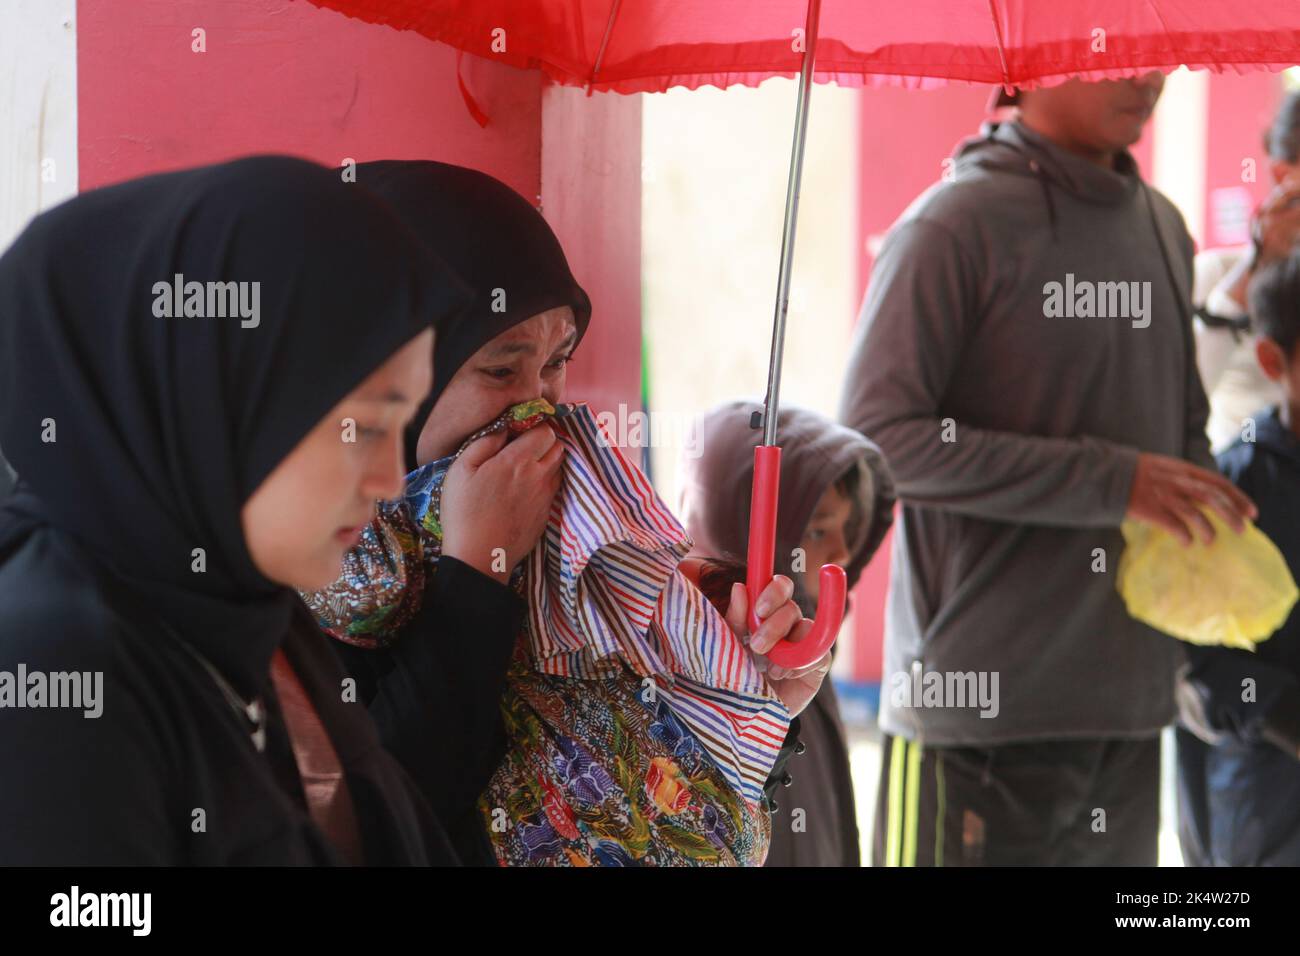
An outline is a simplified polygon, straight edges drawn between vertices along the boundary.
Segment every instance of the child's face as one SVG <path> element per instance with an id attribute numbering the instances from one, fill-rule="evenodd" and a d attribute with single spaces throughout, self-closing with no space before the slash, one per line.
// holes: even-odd
<path id="1" fill-rule="evenodd" d="M 852 501 L 832 484 L 820 498 L 800 544 L 805 553 L 806 561 L 803 577 L 804 590 L 815 603 L 819 596 L 819 570 L 823 564 L 845 565 L 850 559 L 847 530 L 852 514 Z"/>

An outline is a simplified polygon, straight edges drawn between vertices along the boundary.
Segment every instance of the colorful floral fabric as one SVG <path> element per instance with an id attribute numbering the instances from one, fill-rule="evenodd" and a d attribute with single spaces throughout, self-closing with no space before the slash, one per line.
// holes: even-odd
<path id="1" fill-rule="evenodd" d="M 737 794 L 697 740 L 649 684 L 625 668 L 603 679 L 564 678 L 540 673 L 530 665 L 521 647 L 509 677 L 502 708 L 511 747 L 479 804 L 498 860 L 502 865 L 549 866 L 636 866 L 761 865 L 770 841 L 770 817 Z"/>
<path id="2" fill-rule="evenodd" d="M 764 859 L 770 831 L 761 790 L 788 729 L 789 716 L 743 646 L 709 602 L 676 568 L 692 542 L 637 468 L 609 441 L 586 405 L 566 406 L 561 417 L 543 400 L 516 406 L 461 445 L 496 430 L 522 431 L 549 417 L 566 449 L 563 486 L 542 541 L 516 573 L 514 584 L 528 599 L 529 609 L 502 703 L 509 739 L 508 754 L 479 803 L 499 862 L 514 865 L 758 865 Z M 347 560 L 338 584 L 303 596 L 328 634 L 360 646 L 385 647 L 419 606 L 428 577 L 435 573 L 441 545 L 440 502 L 442 483 L 455 455 L 412 472 L 401 500 L 384 504 Z"/>

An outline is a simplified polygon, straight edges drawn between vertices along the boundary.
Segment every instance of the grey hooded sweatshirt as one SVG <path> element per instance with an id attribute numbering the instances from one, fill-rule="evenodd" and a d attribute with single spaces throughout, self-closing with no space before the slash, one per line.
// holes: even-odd
<path id="1" fill-rule="evenodd" d="M 1139 450 L 1181 457 L 1213 468 L 1205 433 L 1207 405 L 1194 362 L 1189 309 L 1193 244 L 1174 205 L 1143 183 L 1128 152 L 1109 170 L 1066 151 L 1017 122 L 989 127 L 959 148 L 952 181 L 937 184 L 915 201 L 891 230 L 875 263 L 852 354 L 839 417 L 884 449 L 904 505 L 893 543 L 880 722 L 885 732 L 938 745 L 989 745 L 1038 739 L 1144 737 L 1156 734 L 1173 716 L 1175 672 L 1183 657 L 1179 644 L 1130 617 L 1114 587 L 1124 518 Z"/>

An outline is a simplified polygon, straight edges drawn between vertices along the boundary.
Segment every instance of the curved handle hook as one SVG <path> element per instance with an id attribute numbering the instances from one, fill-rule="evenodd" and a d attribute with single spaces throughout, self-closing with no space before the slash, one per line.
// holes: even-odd
<path id="1" fill-rule="evenodd" d="M 759 621 L 754 610 L 758 598 L 773 578 L 781 453 L 781 447 L 774 445 L 759 445 L 755 450 L 747 564 L 746 586 L 749 604 L 749 624 L 751 633 L 757 632 Z M 772 662 L 786 669 L 795 669 L 814 663 L 827 653 L 836 640 L 843 618 L 846 593 L 846 577 L 844 568 L 828 563 L 820 568 L 818 609 L 813 627 L 801 642 L 782 640 L 767 655 Z"/>

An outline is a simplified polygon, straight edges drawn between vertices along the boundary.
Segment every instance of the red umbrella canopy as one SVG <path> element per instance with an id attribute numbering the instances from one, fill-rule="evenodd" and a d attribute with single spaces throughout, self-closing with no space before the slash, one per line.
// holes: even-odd
<path id="1" fill-rule="evenodd" d="M 1122 76 L 1149 69 L 1171 70 L 1182 65 L 1220 70 L 1281 69 L 1300 61 L 1300 3 L 1287 0 L 1059 0 L 823 0 L 815 79 L 854 87 L 884 82 L 922 87 L 943 79 L 1026 86 L 1078 76 L 1093 79 Z M 558 83 L 626 93 L 662 91 L 672 87 L 752 85 L 773 76 L 799 72 L 808 0 L 309 0 L 315 4 L 367 21 L 417 32 L 470 53 L 524 68 L 539 68 Z"/>

